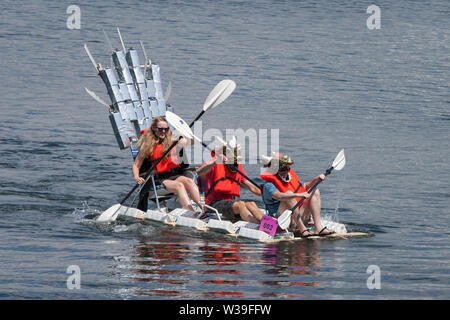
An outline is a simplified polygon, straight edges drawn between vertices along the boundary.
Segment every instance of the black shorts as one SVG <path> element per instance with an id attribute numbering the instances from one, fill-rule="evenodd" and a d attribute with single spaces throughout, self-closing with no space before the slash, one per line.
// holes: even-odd
<path id="1" fill-rule="evenodd" d="M 238 201 L 239 200 L 218 200 L 210 202 L 210 206 L 215 208 L 220 213 L 221 213 L 224 219 L 229 220 L 234 223 L 235 222 L 239 220 L 239 215 L 234 214 L 232 207 L 234 203 Z"/>
<path id="2" fill-rule="evenodd" d="M 155 182 L 156 186 L 161 185 L 161 187 L 165 189 L 165 186 L 161 183 L 165 180 L 174 180 L 180 176 L 185 176 L 193 179 L 194 175 L 192 171 L 180 168 L 178 170 L 166 173 L 162 173 L 155 177 Z M 148 208 L 148 201 L 150 190 L 153 190 L 153 184 L 151 181 L 147 181 L 147 183 L 141 189 L 139 196 L 139 202 L 137 208 L 145 212 Z"/>
<path id="3" fill-rule="evenodd" d="M 178 168 L 170 172 L 158 174 L 155 178 L 155 182 L 161 184 L 165 189 L 163 182 L 166 180 L 170 180 L 172 181 L 177 179 L 178 177 L 183 176 L 194 179 L 194 176 L 191 170 L 187 170 L 180 168 Z"/>

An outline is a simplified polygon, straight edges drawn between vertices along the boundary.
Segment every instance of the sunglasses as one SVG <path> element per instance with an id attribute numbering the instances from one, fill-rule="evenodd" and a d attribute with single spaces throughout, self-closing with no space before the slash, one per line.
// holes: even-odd
<path id="1" fill-rule="evenodd" d="M 290 168 L 291 167 L 283 167 L 278 170 L 281 172 L 288 172 Z"/>
<path id="2" fill-rule="evenodd" d="M 155 128 L 160 132 L 168 132 L 169 128 L 167 127 L 164 128 L 158 127 Z"/>

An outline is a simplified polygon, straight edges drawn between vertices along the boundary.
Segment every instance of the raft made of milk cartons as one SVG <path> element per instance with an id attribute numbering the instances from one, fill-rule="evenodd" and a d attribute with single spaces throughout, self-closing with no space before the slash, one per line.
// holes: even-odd
<path id="1" fill-rule="evenodd" d="M 337 233 L 322 237 L 316 236 L 305 238 L 295 238 L 292 232 L 283 231 L 272 236 L 263 231 L 259 230 L 260 225 L 244 221 L 240 221 L 233 223 L 230 221 L 221 219 L 221 215 L 216 211 L 205 218 L 201 218 L 204 213 L 197 211 L 191 211 L 180 208 L 170 210 L 166 207 L 155 209 L 150 209 L 144 212 L 135 208 L 123 206 L 119 209 L 118 217 L 131 217 L 136 219 L 153 221 L 176 227 L 185 227 L 207 232 L 218 232 L 233 237 L 251 239 L 262 242 L 266 242 L 289 241 L 303 239 L 332 238 L 343 238 L 359 236 L 368 236 L 364 233 L 354 232 L 348 232 L 344 224 L 339 223 L 327 220 L 322 220 L 322 224 L 331 230 L 333 230 Z"/>
<path id="2" fill-rule="evenodd" d="M 113 49 L 109 37 L 104 33 L 111 50 L 111 56 L 112 66 L 106 67 L 97 63 L 86 45 L 85 50 L 105 85 L 107 93 L 111 101 L 109 105 L 109 119 L 120 150 L 130 148 L 134 160 L 138 152 L 136 144 L 143 130 L 148 129 L 154 117 L 165 116 L 166 111 L 173 111 L 172 107 L 167 103 L 168 96 L 163 95 L 160 71 L 160 67 L 149 59 L 141 40 L 140 45 L 145 63 L 141 64 L 138 51 L 131 47 L 126 49 L 120 30 L 117 29 L 122 49 Z M 181 208 L 176 208 L 177 204 L 174 198 L 170 199 L 174 205 L 171 210 L 159 203 L 154 177 L 152 177 L 155 194 L 156 209 L 150 209 L 146 212 L 131 207 L 121 206 L 118 213 L 119 216 L 159 222 L 167 225 L 188 227 L 203 231 L 213 231 L 223 233 L 235 237 L 246 238 L 264 242 L 292 240 L 299 239 L 294 237 L 293 233 L 284 231 L 273 236 L 259 229 L 259 225 L 243 221 L 239 221 L 235 223 L 222 219 L 220 213 L 209 206 L 211 215 L 201 218 L 202 212 L 189 211 Z M 322 225 L 337 233 L 325 237 L 344 237 L 366 235 L 358 233 L 348 233 L 343 224 L 331 221 L 323 220 Z M 107 105 L 94 94 L 87 90 L 97 101 Z M 314 236 L 307 239 L 319 238 Z"/>

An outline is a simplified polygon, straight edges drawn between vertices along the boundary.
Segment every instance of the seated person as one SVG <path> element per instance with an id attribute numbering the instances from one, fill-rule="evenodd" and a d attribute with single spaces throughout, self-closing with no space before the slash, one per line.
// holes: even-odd
<path id="1" fill-rule="evenodd" d="M 245 174 L 241 161 L 240 150 L 240 146 L 237 144 L 235 136 L 230 142 L 221 141 L 221 145 L 215 148 L 215 154 L 212 154 L 213 159 L 203 164 L 197 171 L 198 176 L 202 179 L 205 187 L 205 204 L 215 208 L 227 219 L 234 222 L 240 219 L 250 222 L 259 223 L 263 217 L 263 213 L 257 206 L 255 202 L 239 200 L 240 196 L 240 186 L 242 185 L 256 195 L 261 196 L 261 190 L 255 186 L 243 177 L 237 170 Z"/>
<path id="2" fill-rule="evenodd" d="M 293 213 L 291 219 L 291 228 L 296 236 L 307 237 L 314 235 L 318 235 L 322 236 L 334 233 L 334 231 L 328 229 L 321 224 L 321 202 L 320 193 L 317 187 L 311 194 L 306 191 L 317 182 L 319 178 L 322 182 L 326 177 L 322 174 L 303 185 L 300 179 L 290 167 L 294 162 L 290 157 L 280 154 L 274 153 L 272 157 L 261 156 L 264 167 L 268 169 L 260 177 L 267 182 L 263 184 L 262 194 L 263 200 L 270 216 L 277 217 L 286 210 L 291 210 L 301 198 L 306 198 L 301 205 Z M 306 227 L 311 215 L 313 219 L 316 233 L 314 233 Z"/>
<path id="3" fill-rule="evenodd" d="M 178 160 L 176 148 L 191 145 L 193 141 L 183 137 L 173 149 L 160 161 L 156 167 L 156 173 L 155 177 L 167 191 L 177 194 L 180 202 L 184 209 L 194 211 L 194 209 L 189 198 L 189 194 L 193 200 L 201 209 L 200 196 L 198 188 L 193 179 L 187 176 Z M 132 169 L 135 181 L 139 184 L 143 184 L 146 180 L 140 176 L 140 170 L 146 159 L 148 159 L 151 165 L 161 158 L 164 153 L 173 142 L 172 133 L 165 118 L 161 117 L 154 117 L 150 128 L 142 135 L 138 142 L 139 152 L 133 164 Z M 142 189 L 139 195 L 139 202 L 137 208 L 146 212 L 148 204 L 149 189 L 152 185 L 149 181 Z"/>

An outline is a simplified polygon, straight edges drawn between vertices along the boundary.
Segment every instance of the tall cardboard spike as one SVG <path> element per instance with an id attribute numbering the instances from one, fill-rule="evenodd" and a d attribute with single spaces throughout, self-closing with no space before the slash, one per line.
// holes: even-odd
<path id="1" fill-rule="evenodd" d="M 117 30 L 119 37 L 123 50 L 124 53 L 126 53 L 126 49 L 121 33 L 119 28 L 117 26 Z"/>
<path id="2" fill-rule="evenodd" d="M 104 82 L 113 107 L 109 109 L 109 116 L 111 124 L 119 146 L 122 150 L 132 145 L 132 141 L 137 142 L 136 137 L 139 137 L 139 130 L 145 129 L 149 127 L 153 117 L 160 116 L 164 116 L 166 112 L 166 103 L 162 88 L 161 82 L 160 69 L 158 65 L 152 65 L 141 40 L 140 45 L 144 55 L 145 61 L 144 67 L 141 65 L 137 51 L 131 48 L 127 51 L 119 27 L 117 30 L 123 50 L 113 50 L 111 42 L 106 32 L 102 30 L 106 40 L 106 44 L 112 52 L 111 56 L 114 67 L 104 69 L 100 64 L 97 64 L 86 44 L 85 49 L 92 63 L 98 72 Z"/>
<path id="3" fill-rule="evenodd" d="M 131 48 L 127 53 L 126 57 L 131 73 L 133 80 L 138 92 L 139 97 L 143 112 L 143 117 L 138 119 L 142 122 L 143 130 L 149 127 L 150 123 L 149 123 L 152 116 L 148 99 L 149 99 L 147 89 L 140 65 L 139 57 L 137 51 Z"/>
<path id="4" fill-rule="evenodd" d="M 142 119 L 139 119 L 139 114 L 143 113 L 141 104 L 140 99 L 136 90 L 135 84 L 132 76 L 125 56 L 122 51 L 118 50 L 113 52 L 113 60 L 117 70 L 119 77 L 120 81 L 126 85 L 133 108 L 136 115 L 132 118 L 139 120 L 143 126 L 141 129 L 145 129 L 145 125 L 143 124 Z"/>
<path id="5" fill-rule="evenodd" d="M 164 116 L 166 111 L 166 102 L 165 104 L 163 93 L 161 80 L 160 73 L 160 69 L 159 65 L 153 65 L 152 68 L 153 77 L 153 81 L 155 88 L 155 96 L 158 102 L 158 113 L 160 116 Z"/>

